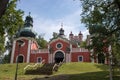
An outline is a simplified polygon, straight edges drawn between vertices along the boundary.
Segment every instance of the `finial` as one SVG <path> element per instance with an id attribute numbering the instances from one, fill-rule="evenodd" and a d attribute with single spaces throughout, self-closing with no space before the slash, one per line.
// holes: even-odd
<path id="1" fill-rule="evenodd" d="M 29 12 L 29 17 L 31 13 L 32 12 Z"/>

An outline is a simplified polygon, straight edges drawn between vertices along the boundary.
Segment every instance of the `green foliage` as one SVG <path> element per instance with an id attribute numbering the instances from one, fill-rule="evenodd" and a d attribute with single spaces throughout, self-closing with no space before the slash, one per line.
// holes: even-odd
<path id="1" fill-rule="evenodd" d="M 84 42 L 81 42 L 80 47 L 85 48 L 86 46 L 86 41 L 82 41 Z"/>
<path id="2" fill-rule="evenodd" d="M 42 48 L 46 48 L 47 46 L 47 42 L 40 34 L 37 39 L 36 37 L 37 42 L 41 49 Z"/>
<path id="3" fill-rule="evenodd" d="M 111 45 L 113 46 L 114 42 L 116 42 L 120 44 L 120 34 L 119 36 L 120 30 L 120 5 L 119 0 L 80 0 L 82 4 L 82 10 L 83 8 L 82 12 L 83 11 L 81 15 L 82 17 L 81 21 L 83 22 L 81 23 L 85 23 L 86 27 L 88 28 L 90 33 L 92 37 L 91 36 L 92 41 L 92 45 L 89 46 L 89 48 L 96 49 L 97 52 L 103 52 L 103 48 L 108 46 Z"/>
<path id="4" fill-rule="evenodd" d="M 5 54 L 3 60 L 3 64 L 8 63 L 10 63 L 11 54 L 9 53 L 10 54 Z"/>
<path id="5" fill-rule="evenodd" d="M 23 12 L 24 11 L 18 10 L 16 8 L 17 0 L 10 0 L 7 6 L 6 10 L 4 14 L 0 19 L 0 51 L 3 51 L 4 47 L 5 49 L 4 45 L 5 41 L 5 37 L 10 36 L 8 37 L 13 37 L 13 36 L 17 31 L 23 24 L 23 18 L 22 20 Z M 4 40 L 1 40 L 2 39 Z"/>

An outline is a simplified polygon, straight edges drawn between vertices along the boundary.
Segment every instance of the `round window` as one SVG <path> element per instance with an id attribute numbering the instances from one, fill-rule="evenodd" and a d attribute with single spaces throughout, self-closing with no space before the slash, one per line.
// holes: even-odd
<path id="1" fill-rule="evenodd" d="M 57 45 L 57 48 L 61 48 L 62 46 L 61 42 L 60 44 L 59 42 Z"/>

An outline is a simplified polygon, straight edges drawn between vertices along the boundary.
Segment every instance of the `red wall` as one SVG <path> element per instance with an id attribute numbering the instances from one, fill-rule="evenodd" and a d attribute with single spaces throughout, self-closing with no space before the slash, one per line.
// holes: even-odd
<path id="1" fill-rule="evenodd" d="M 69 43 L 59 39 L 59 40 L 56 41 L 51 43 L 50 46 L 51 47 L 53 48 L 53 53 L 57 50 L 61 50 L 65 52 L 66 52 L 66 48 L 70 46 L 70 44 Z M 62 43 L 62 48 L 61 49 L 57 49 L 56 46 L 57 43 Z"/>
<path id="2" fill-rule="evenodd" d="M 78 62 L 78 56 L 83 56 L 83 62 L 90 62 L 90 53 L 88 52 L 75 52 L 71 54 L 71 62 Z"/>
<path id="3" fill-rule="evenodd" d="M 65 52 L 66 52 L 66 48 L 70 46 L 70 44 L 62 40 L 58 40 L 50 44 L 50 47 L 54 48 L 53 49 L 53 53 L 57 50 L 61 50 Z M 61 49 L 57 49 L 56 46 L 57 43 L 62 43 L 62 48 Z"/>
<path id="4" fill-rule="evenodd" d="M 42 57 L 42 60 L 45 60 L 45 63 L 48 63 L 48 53 L 33 53 L 35 54 L 31 54 L 30 57 L 30 62 L 35 63 L 33 62 L 37 62 L 37 57 Z"/>
<path id="5" fill-rule="evenodd" d="M 25 43 L 25 45 L 23 46 L 21 46 L 20 50 L 20 54 L 24 55 L 24 62 L 26 62 L 27 57 L 28 45 L 28 40 L 24 39 L 22 39 Z M 15 63 L 16 61 L 16 60 L 18 53 L 18 43 L 16 42 L 15 48 L 14 61 Z"/>

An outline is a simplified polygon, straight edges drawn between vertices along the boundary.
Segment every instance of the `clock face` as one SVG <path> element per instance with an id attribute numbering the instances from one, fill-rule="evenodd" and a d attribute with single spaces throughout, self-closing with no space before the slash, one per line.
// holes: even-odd
<path id="1" fill-rule="evenodd" d="M 60 44 L 59 42 L 57 45 L 57 48 L 61 48 L 62 46 L 61 42 Z"/>

